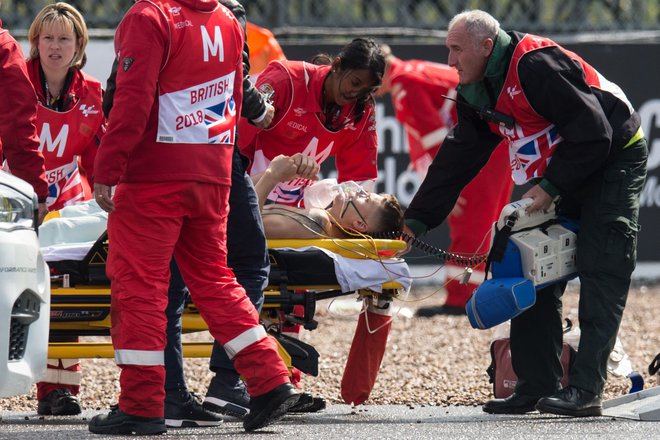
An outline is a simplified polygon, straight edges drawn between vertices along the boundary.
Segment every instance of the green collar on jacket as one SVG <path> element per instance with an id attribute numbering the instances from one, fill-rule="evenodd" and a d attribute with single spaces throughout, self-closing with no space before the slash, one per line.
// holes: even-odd
<path id="1" fill-rule="evenodd" d="M 504 31 L 500 29 L 490 57 L 487 63 L 485 75 L 484 79 L 478 82 L 457 87 L 458 92 L 470 103 L 477 106 L 493 108 L 496 102 L 491 102 L 486 87 L 486 80 L 490 84 L 495 100 L 499 95 L 504 84 L 505 76 L 510 60 L 506 55 L 507 49 L 511 42 L 511 37 Z"/>

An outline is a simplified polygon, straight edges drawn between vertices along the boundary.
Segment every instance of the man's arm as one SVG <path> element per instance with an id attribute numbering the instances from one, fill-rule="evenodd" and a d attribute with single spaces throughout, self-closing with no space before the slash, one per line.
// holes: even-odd
<path id="1" fill-rule="evenodd" d="M 96 201 L 102 209 L 110 212 L 115 208 L 110 196 L 110 188 L 116 184 L 125 171 L 130 154 L 140 141 L 148 121 L 156 94 L 159 71 L 166 58 L 169 36 L 165 19 L 152 4 L 145 2 L 136 4 L 123 19 L 115 35 L 115 51 L 120 56 L 116 79 L 116 88 L 112 102 L 112 118 L 95 159 L 94 168 L 94 190 Z"/>
<path id="2" fill-rule="evenodd" d="M 310 157 L 297 153 L 292 156 L 279 155 L 272 160 L 268 167 L 264 172 L 252 177 L 257 195 L 259 200 L 259 209 L 262 211 L 268 196 L 278 183 L 287 181 L 297 177 L 313 180 L 318 178 L 319 165 Z"/>
<path id="3" fill-rule="evenodd" d="M 500 137 L 491 132 L 486 122 L 480 119 L 476 113 L 470 109 L 458 106 L 458 124 L 451 130 L 429 168 L 427 175 L 414 197 L 405 213 L 406 224 L 410 232 L 417 236 L 441 224 L 454 207 L 460 193 L 463 189 L 478 173 L 488 161 L 492 152 L 501 141 Z"/>

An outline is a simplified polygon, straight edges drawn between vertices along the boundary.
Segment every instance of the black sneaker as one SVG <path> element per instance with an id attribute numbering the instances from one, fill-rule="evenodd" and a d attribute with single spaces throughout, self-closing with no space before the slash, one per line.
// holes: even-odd
<path id="1" fill-rule="evenodd" d="M 249 412 L 250 397 L 247 391 L 245 384 L 240 380 L 233 386 L 227 386 L 216 374 L 210 383 L 208 390 L 203 403 L 203 407 L 210 411 L 238 418 L 244 418 Z"/>
<path id="2" fill-rule="evenodd" d="M 166 426 L 171 428 L 216 426 L 224 422 L 221 416 L 204 408 L 198 396 L 193 393 L 188 393 L 188 401 L 183 401 L 179 398 L 172 398 L 166 395 L 165 404 L 165 420 Z"/>
<path id="3" fill-rule="evenodd" d="M 164 418 L 156 417 L 152 418 L 148 417 L 133 416 L 126 413 L 114 406 L 108 414 L 102 414 L 93 417 L 89 424 L 89 431 L 96 434 L 119 435 L 159 435 L 165 433 L 167 429 Z"/>
<path id="4" fill-rule="evenodd" d="M 285 383 L 262 395 L 251 398 L 249 406 L 250 410 L 249 414 L 244 419 L 243 424 L 245 431 L 252 431 L 266 426 L 278 420 L 285 415 L 289 408 L 296 404 L 299 398 L 299 394 L 290 383 Z"/>
<path id="5" fill-rule="evenodd" d="M 320 396 L 315 396 L 310 393 L 306 392 L 300 393 L 298 402 L 289 409 L 288 412 L 293 413 L 312 413 L 324 410 L 326 407 L 326 402 L 324 398 Z"/>
<path id="6" fill-rule="evenodd" d="M 37 413 L 40 415 L 53 415 L 57 416 L 70 415 L 77 415 L 81 413 L 81 407 L 78 398 L 72 395 L 68 389 L 63 388 L 61 389 L 57 389 L 48 394 L 43 400 L 39 400 L 38 404 Z"/>

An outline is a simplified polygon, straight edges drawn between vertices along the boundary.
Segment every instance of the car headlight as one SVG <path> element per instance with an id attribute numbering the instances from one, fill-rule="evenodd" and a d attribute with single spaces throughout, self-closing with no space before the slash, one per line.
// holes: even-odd
<path id="1" fill-rule="evenodd" d="M 22 193 L 9 186 L 0 185 L 0 227 L 5 229 L 10 228 L 21 227 L 30 228 L 34 227 L 34 210 L 35 206 L 32 200 Z"/>

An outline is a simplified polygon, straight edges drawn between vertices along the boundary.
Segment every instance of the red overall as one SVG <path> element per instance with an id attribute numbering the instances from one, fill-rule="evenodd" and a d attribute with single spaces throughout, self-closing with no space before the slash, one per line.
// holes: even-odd
<path id="1" fill-rule="evenodd" d="M 439 149 L 447 133 L 457 120 L 455 103 L 442 96 L 455 97 L 458 75 L 454 69 L 442 64 L 418 60 L 401 60 L 394 57 L 390 63 L 389 79 L 395 115 L 405 128 L 409 146 L 411 165 L 423 180 L 430 164 Z M 500 145 L 480 173 L 461 193 L 459 201 L 462 212 L 449 215 L 447 220 L 450 232 L 450 242 L 449 252 L 465 255 L 487 252 L 491 237 L 486 237 L 504 206 L 509 202 L 513 185 L 509 172 L 509 162 L 506 147 Z M 473 268 L 474 272 L 468 284 L 461 284 L 461 275 L 465 268 L 448 263 L 446 267 L 448 279 L 446 305 L 463 307 L 473 291 L 484 278 L 484 264 Z"/>
<path id="2" fill-rule="evenodd" d="M 245 377 L 251 396 L 259 396 L 288 381 L 288 371 L 276 350 L 275 342 L 266 336 L 255 309 L 227 265 L 226 226 L 232 155 L 236 123 L 242 98 L 242 60 L 243 32 L 228 9 L 210 0 L 149 1 L 141 0 L 129 10 L 116 32 L 115 45 L 120 65 L 110 124 L 96 159 L 96 182 L 107 185 L 118 184 L 114 198 L 115 208 L 109 216 L 108 232 L 110 243 L 107 271 L 112 283 L 112 336 L 116 362 L 121 367 L 119 408 L 128 414 L 147 417 L 164 417 L 164 358 L 167 296 L 170 258 L 174 255 L 194 301 L 214 338 L 222 344 L 239 373 Z M 204 11 L 190 9 L 194 5 Z"/>
<path id="3" fill-rule="evenodd" d="M 90 186 L 93 173 L 93 164 L 99 142 L 105 130 L 105 119 L 101 111 L 102 89 L 99 81 L 77 69 L 71 71 L 72 78 L 69 87 L 66 91 L 65 105 L 61 111 L 56 111 L 47 107 L 40 75 L 40 64 L 37 58 L 27 62 L 28 74 L 36 92 L 39 103 L 37 114 L 36 126 L 40 141 L 39 149 L 44 156 L 48 189 L 47 205 L 50 212 L 91 198 Z M 72 395 L 78 395 L 81 381 L 81 367 L 78 359 L 48 359 L 48 368 L 42 382 L 37 383 L 37 399 L 42 400 L 56 389 L 68 389 Z M 50 340 L 56 342 L 67 342 L 64 340 Z"/>

